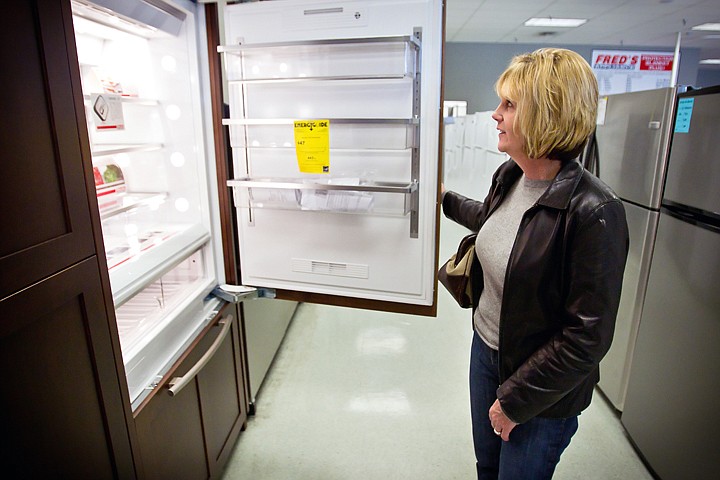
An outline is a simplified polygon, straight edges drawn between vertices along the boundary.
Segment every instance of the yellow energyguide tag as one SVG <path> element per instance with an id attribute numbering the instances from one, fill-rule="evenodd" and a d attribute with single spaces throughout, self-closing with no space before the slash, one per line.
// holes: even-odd
<path id="1" fill-rule="evenodd" d="M 294 135 L 298 165 L 301 173 L 308 173 L 321 174 L 330 172 L 329 153 L 329 119 L 315 119 L 313 120 L 300 120 L 294 121 Z"/>

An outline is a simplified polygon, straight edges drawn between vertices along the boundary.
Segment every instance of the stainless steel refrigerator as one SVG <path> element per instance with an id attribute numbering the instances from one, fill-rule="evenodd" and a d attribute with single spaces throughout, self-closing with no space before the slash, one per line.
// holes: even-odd
<path id="1" fill-rule="evenodd" d="M 720 464 L 716 439 L 720 426 L 720 376 L 717 371 L 720 360 L 720 190 L 720 153 L 716 144 L 720 131 L 720 86 L 679 94 L 664 194 L 644 307 L 637 338 L 625 405 L 621 421 L 640 452 L 657 475 L 664 480 L 717 478 Z"/>
<path id="2" fill-rule="evenodd" d="M 626 211 L 630 237 L 630 245 L 620 304 L 612 347 L 600 365 L 600 388 L 616 409 L 623 410 L 637 333 L 642 312 L 660 212 L 663 185 L 666 171 L 669 143 L 671 138 L 676 91 L 675 87 L 611 95 L 601 98 L 595 137 L 597 143 L 595 165 L 598 176 L 622 198 Z"/>

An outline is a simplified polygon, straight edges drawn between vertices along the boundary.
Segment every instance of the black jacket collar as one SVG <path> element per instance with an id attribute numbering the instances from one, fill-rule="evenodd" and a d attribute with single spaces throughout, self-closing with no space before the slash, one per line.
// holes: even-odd
<path id="1" fill-rule="evenodd" d="M 584 172 L 584 167 L 577 160 L 572 160 L 564 163 L 562 167 L 548 188 L 538 200 L 538 204 L 551 208 L 562 210 L 567 209 L 579 182 Z M 500 185 L 504 187 L 509 187 L 523 175 L 522 169 L 511 159 L 499 169 L 497 180 Z"/>

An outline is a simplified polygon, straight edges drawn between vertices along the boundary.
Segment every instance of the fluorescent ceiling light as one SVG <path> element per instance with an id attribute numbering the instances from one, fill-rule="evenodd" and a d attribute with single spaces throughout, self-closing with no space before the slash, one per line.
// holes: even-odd
<path id="1" fill-rule="evenodd" d="M 720 23 L 704 23 L 706 24 L 702 24 L 692 27 L 692 30 L 715 31 L 720 31 Z"/>
<path id="2" fill-rule="evenodd" d="M 709 65 L 720 65 L 720 59 L 704 59 L 699 62 L 700 64 Z"/>
<path id="3" fill-rule="evenodd" d="M 542 18 L 538 17 L 528 19 L 524 23 L 525 26 L 538 27 L 577 27 L 587 22 L 587 19 L 564 18 L 546 17 Z"/>

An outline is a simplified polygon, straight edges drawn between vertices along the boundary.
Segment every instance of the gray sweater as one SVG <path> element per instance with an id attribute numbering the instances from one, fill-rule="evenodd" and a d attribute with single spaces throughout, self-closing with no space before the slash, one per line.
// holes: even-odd
<path id="1" fill-rule="evenodd" d="M 550 184 L 552 180 L 530 180 L 523 175 L 512 187 L 506 199 L 488 218 L 477 235 L 475 251 L 482 266 L 484 286 L 474 317 L 474 327 L 478 334 L 488 346 L 497 350 L 499 343 L 499 323 L 505 275 L 511 251 L 524 213 L 535 203 Z"/>

